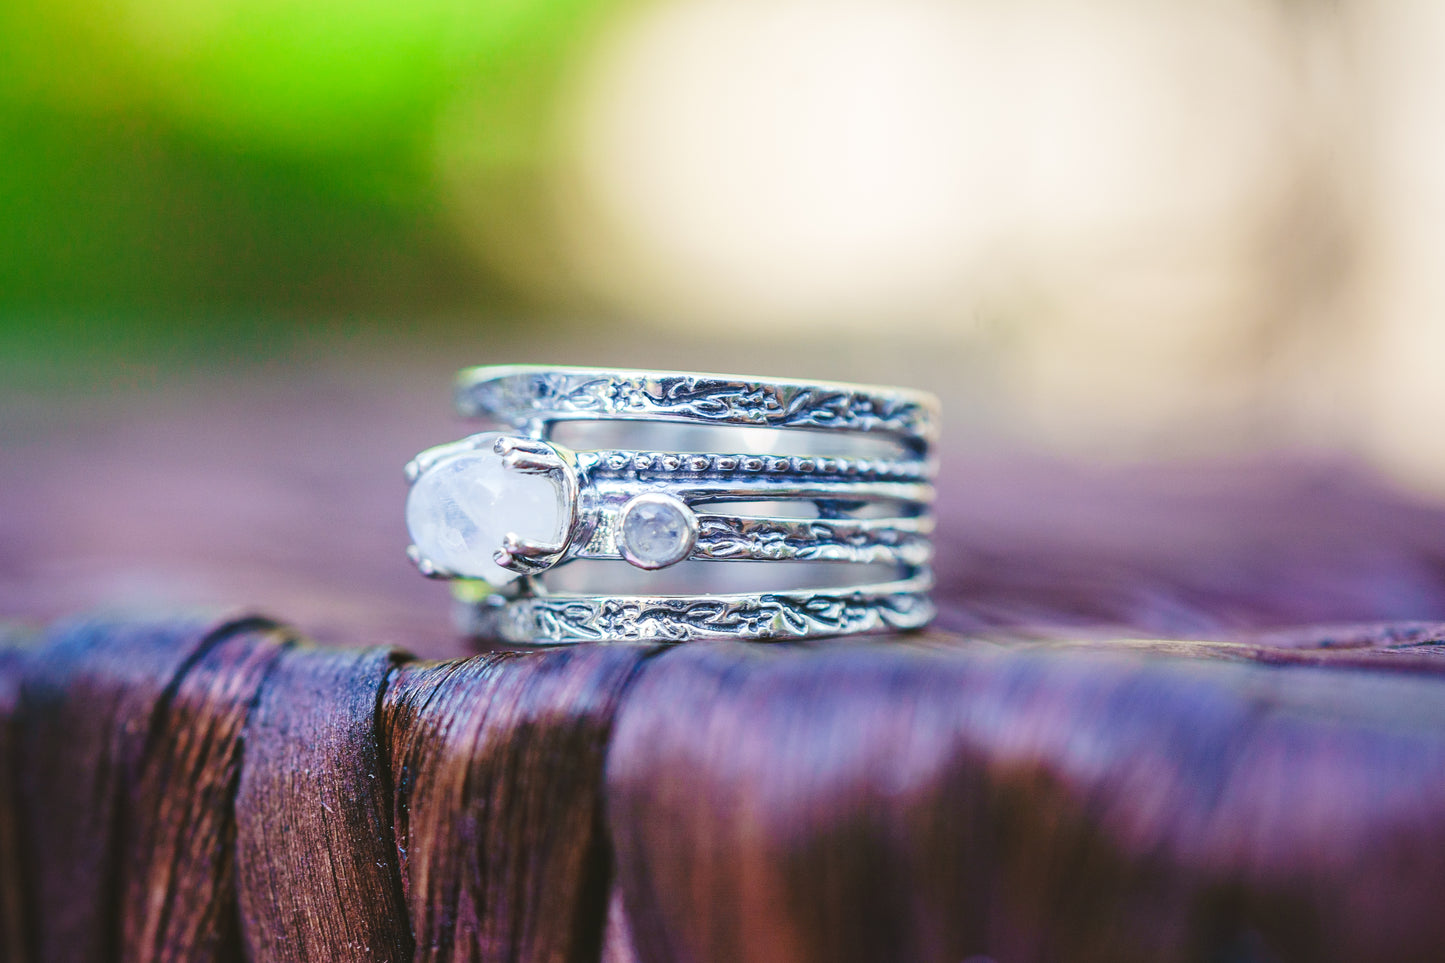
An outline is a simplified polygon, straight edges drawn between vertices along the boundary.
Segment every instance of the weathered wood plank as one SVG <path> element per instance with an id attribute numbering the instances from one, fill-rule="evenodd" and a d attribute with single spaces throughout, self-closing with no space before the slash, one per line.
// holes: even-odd
<path id="1" fill-rule="evenodd" d="M 582 961 L 598 959 L 610 874 L 609 848 L 600 815 L 604 763 L 613 713 L 639 663 L 653 651 L 649 646 L 583 647 L 535 655 L 504 653 L 447 663 L 404 665 L 388 690 L 382 713 L 391 750 L 398 840 L 418 961 Z"/>
<path id="2" fill-rule="evenodd" d="M 119 959 L 140 963 L 240 963 L 243 957 L 236 907 L 236 830 L 233 807 L 242 759 L 242 737 L 251 705 L 270 670 L 290 642 L 289 633 L 265 621 L 229 625 L 224 633 L 177 678 L 152 726 L 129 796 L 123 825 L 118 889 L 121 897 Z"/>
<path id="3" fill-rule="evenodd" d="M 767 650 L 737 645 L 685 645 L 645 664 L 618 716 L 608 767 L 608 811 L 626 920 L 640 960 L 958 960 L 978 955 L 1001 961 L 1424 960 L 1445 950 L 1438 894 L 1445 891 L 1445 676 L 1421 674 L 1171 656 L 1106 645 L 1091 650 L 938 644 L 853 644 Z"/>
<path id="4" fill-rule="evenodd" d="M 115 960 L 119 948 L 124 835 L 140 768 L 173 684 L 214 640 L 213 624 L 204 621 L 177 620 L 152 624 L 100 621 L 73 622 L 56 629 L 43 651 L 24 661 L 21 686 L 20 785 L 24 824 L 26 894 L 32 918 L 30 944 L 35 960 L 83 963 Z"/>
<path id="5" fill-rule="evenodd" d="M 1247 644 L 979 639 L 943 634 L 798 646 L 589 647 L 418 664 L 386 651 L 287 650 L 287 634 L 264 623 L 93 623 L 54 633 L 43 650 L 0 657 L 0 681 L 19 691 L 20 847 L 0 841 L 0 872 L 34 881 L 8 903 L 6 940 L 17 946 L 21 927 L 36 960 L 700 960 L 1128 960 L 1399 961 L 1437 958 L 1445 941 L 1437 894 L 1445 890 L 1445 675 L 1435 670 L 1445 640 L 1423 627 L 1351 633 L 1264 635 Z"/>
<path id="6" fill-rule="evenodd" d="M 299 963 L 322 960 L 398 963 L 412 958 L 413 942 L 403 897 L 392 823 L 390 773 L 377 725 L 377 707 L 398 658 L 389 648 L 355 651 L 303 648 L 284 653 L 269 674 L 245 728 L 245 756 L 235 802 L 238 905 L 247 959 L 256 963 Z"/>

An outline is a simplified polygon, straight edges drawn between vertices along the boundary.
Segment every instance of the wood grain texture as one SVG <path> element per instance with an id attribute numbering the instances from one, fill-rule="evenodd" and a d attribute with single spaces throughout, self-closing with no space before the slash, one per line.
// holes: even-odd
<path id="1" fill-rule="evenodd" d="M 6 938 L 38 960 L 763 961 L 1236 961 L 1316 963 L 1439 959 L 1445 937 L 1445 659 L 1445 636 L 1420 625 L 1388 631 L 1262 633 L 1250 642 L 1111 641 L 939 634 L 806 645 L 597 646 L 421 663 L 389 649 L 325 650 L 293 645 L 288 632 L 262 620 L 219 624 L 90 622 L 55 631 L 40 649 L 0 652 L 19 747 L 18 848 L 0 835 L 0 878 L 31 881 L 8 900 Z"/>
<path id="2" fill-rule="evenodd" d="M 74 622 L 55 629 L 43 652 L 26 660 L 21 692 L 21 803 L 25 815 L 26 897 L 39 925 L 32 930 L 31 952 L 35 960 L 104 961 L 116 958 L 119 943 L 124 835 L 147 746 L 175 680 L 205 649 L 214 634 L 208 622 L 179 620 L 156 625 L 97 621 Z"/>
<path id="3" fill-rule="evenodd" d="M 1426 959 L 1445 946 L 1445 925 L 1434 908 L 1445 887 L 1445 677 L 1161 658 L 1132 648 L 1060 651 L 944 644 L 928 647 L 846 644 L 812 651 L 720 646 L 686 646 L 647 663 L 618 719 L 609 764 L 608 806 L 626 915 L 641 960 L 958 960 L 974 955 L 1013 960 Z"/>
<path id="4" fill-rule="evenodd" d="M 398 656 L 389 649 L 342 651 L 303 648 L 284 653 L 271 673 L 245 728 L 246 758 L 235 797 L 238 902 L 248 960 L 257 961 L 363 961 L 393 963 L 411 959 L 413 942 L 405 911 L 393 829 L 389 772 L 378 729 L 377 708 Z"/>
<path id="5" fill-rule="evenodd" d="M 544 656 L 503 653 L 436 665 L 403 666 L 389 690 L 383 708 L 392 756 L 398 843 L 418 961 L 565 961 L 597 958 L 601 942 L 610 874 L 610 852 L 600 814 L 604 765 L 613 713 L 638 665 L 655 650 L 649 647 L 619 646 L 563 650 Z"/>
<path id="6" fill-rule="evenodd" d="M 124 960 L 223 963 L 242 960 L 236 889 L 236 828 L 232 805 L 241 768 L 242 738 L 250 709 L 267 674 L 291 642 L 288 632 L 263 620 L 230 624 L 175 682 L 154 724 L 130 794 L 132 800 L 124 826 L 119 891 L 121 900 L 119 957 Z"/>

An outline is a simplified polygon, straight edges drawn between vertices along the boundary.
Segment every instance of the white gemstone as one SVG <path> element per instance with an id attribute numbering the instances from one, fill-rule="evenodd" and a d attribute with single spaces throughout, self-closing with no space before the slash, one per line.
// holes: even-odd
<path id="1" fill-rule="evenodd" d="M 516 579 L 519 574 L 498 566 L 492 556 L 501 548 L 506 533 L 548 544 L 561 543 L 572 512 L 562 485 L 548 476 L 506 469 L 492 447 L 500 434 L 478 435 L 478 448 L 453 454 L 428 467 L 413 484 L 406 503 L 406 522 L 412 539 L 421 555 L 439 568 L 460 576 L 483 579 L 496 586 Z"/>
<path id="2" fill-rule="evenodd" d="M 620 535 L 624 556 L 632 563 L 647 568 L 661 568 L 681 560 L 691 553 L 695 540 L 691 510 L 672 497 L 661 495 L 642 495 L 626 505 L 623 514 Z"/>

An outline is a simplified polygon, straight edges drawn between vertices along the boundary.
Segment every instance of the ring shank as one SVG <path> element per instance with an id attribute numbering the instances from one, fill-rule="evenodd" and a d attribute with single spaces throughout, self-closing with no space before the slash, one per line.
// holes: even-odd
<path id="1" fill-rule="evenodd" d="M 699 514 L 697 539 L 689 559 L 715 561 L 830 561 L 863 564 L 890 563 L 919 567 L 931 559 L 932 517 L 856 519 L 815 519 L 717 514 Z M 617 537 L 619 527 L 615 513 L 605 511 L 591 537 L 571 553 L 577 559 L 622 559 Z"/>
<path id="2" fill-rule="evenodd" d="M 605 641 L 678 642 L 711 640 L 792 641 L 865 632 L 922 628 L 931 620 L 935 611 L 927 593 L 932 584 L 931 575 L 924 573 L 893 582 L 850 588 L 692 596 L 618 596 L 556 595 L 508 599 L 494 594 L 478 602 L 458 602 L 459 621 L 466 634 L 517 644 L 562 644 Z"/>
<path id="3" fill-rule="evenodd" d="M 928 452 L 937 435 L 938 401 L 928 393 L 878 386 L 684 372 L 490 365 L 461 371 L 455 387 L 458 413 L 497 424 L 552 447 L 573 466 L 582 496 L 566 547 L 555 565 L 576 576 L 567 592 L 552 591 L 539 571 L 479 598 L 460 588 L 457 619 L 466 633 L 514 644 L 561 644 L 592 641 L 796 640 L 876 631 L 920 628 L 932 618 L 931 536 L 934 463 Z M 680 564 L 759 562 L 781 577 L 789 564 L 854 563 L 858 571 L 840 574 L 841 587 L 800 572 L 781 589 L 770 578 L 762 591 L 721 576 L 665 587 L 668 580 L 648 581 L 637 595 L 630 584 L 608 586 L 605 575 L 567 565 L 609 564 L 622 558 L 648 570 L 671 565 L 634 559 L 619 539 L 620 521 L 634 502 L 658 495 L 674 498 L 695 539 Z M 614 447 L 568 452 L 551 441 L 554 426 L 566 424 L 596 435 L 645 422 L 677 426 L 673 432 L 745 435 L 748 448 L 714 451 L 653 451 Z M 821 436 L 839 439 L 832 450 L 809 451 L 802 442 L 788 455 L 783 434 L 818 447 Z M 747 503 L 776 506 L 764 515 L 746 513 Z M 667 432 L 659 426 L 642 441 L 655 446 Z"/>
<path id="4" fill-rule="evenodd" d="M 685 372 L 653 372 L 625 369 L 558 368 L 535 366 L 489 366 L 463 370 L 457 380 L 455 394 L 457 411 L 465 417 L 491 419 L 523 429 L 555 421 L 586 419 L 633 419 L 768 428 L 818 429 L 886 433 L 919 450 L 937 438 L 938 401 L 927 393 L 877 386 Z"/>

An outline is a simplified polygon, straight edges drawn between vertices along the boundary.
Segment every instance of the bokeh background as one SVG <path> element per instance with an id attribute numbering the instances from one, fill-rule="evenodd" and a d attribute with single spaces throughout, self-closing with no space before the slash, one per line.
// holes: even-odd
<path id="1" fill-rule="evenodd" d="M 358 594 L 345 576 L 286 595 L 274 572 L 373 570 L 376 580 L 402 579 L 398 465 L 416 449 L 457 435 L 446 411 L 450 371 L 464 364 L 521 361 L 677 366 L 905 383 L 936 389 L 947 400 L 950 449 L 1100 464 L 1282 457 L 1353 466 L 1431 500 L 1445 493 L 1445 7 L 1433 0 L 755 0 L 6 0 L 0 14 L 0 607 L 48 616 L 100 598 L 257 599 L 316 613 Z M 374 498 L 396 508 L 384 519 L 356 514 Z"/>

